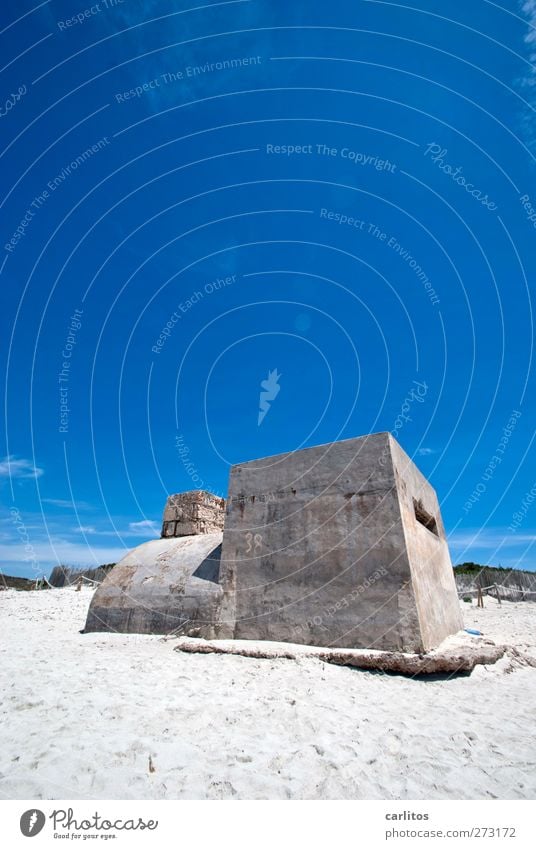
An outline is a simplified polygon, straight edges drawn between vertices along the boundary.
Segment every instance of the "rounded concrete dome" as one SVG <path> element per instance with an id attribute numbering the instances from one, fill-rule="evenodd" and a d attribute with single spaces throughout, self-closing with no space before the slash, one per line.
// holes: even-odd
<path id="1" fill-rule="evenodd" d="M 89 608 L 85 632 L 107 631 L 127 633 L 165 634 L 175 631 L 182 634 L 210 638 L 218 636 L 221 606 L 223 594 L 219 581 L 222 533 L 216 532 L 153 540 L 138 546 L 131 551 L 113 568 L 96 591 Z"/>

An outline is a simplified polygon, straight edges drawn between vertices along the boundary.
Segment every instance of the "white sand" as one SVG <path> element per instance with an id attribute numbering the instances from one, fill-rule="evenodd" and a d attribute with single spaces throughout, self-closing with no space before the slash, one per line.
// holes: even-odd
<path id="1" fill-rule="evenodd" d="M 331 666 L 315 659 L 263 660 L 217 655 L 188 655 L 173 651 L 174 642 L 151 636 L 80 634 L 92 591 L 67 589 L 42 592 L 0 591 L 0 712 L 3 730 L 0 748 L 0 797 L 20 799 L 174 799 L 178 798 L 337 799 L 534 799 L 536 792 L 536 670 L 505 657 L 496 666 L 478 667 L 470 677 L 425 681 Z M 536 603 L 497 603 L 487 598 L 484 611 L 466 606 L 466 626 L 479 628 L 496 641 L 512 643 L 536 658 Z"/>

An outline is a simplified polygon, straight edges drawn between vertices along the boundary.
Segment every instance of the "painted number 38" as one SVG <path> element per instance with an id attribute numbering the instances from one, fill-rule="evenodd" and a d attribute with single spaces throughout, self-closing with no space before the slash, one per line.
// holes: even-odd
<path id="1" fill-rule="evenodd" d="M 253 534 L 249 532 L 245 534 L 247 546 L 245 554 L 247 554 L 253 551 L 256 555 L 261 550 L 262 544 L 262 537 L 261 533 Z"/>

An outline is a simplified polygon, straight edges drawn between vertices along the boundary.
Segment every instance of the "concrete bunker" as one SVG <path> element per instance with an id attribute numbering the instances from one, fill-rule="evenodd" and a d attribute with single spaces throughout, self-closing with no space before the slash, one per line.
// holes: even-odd
<path id="1" fill-rule="evenodd" d="M 189 636 L 279 641 L 324 646 L 422 652 L 432 649 L 463 625 L 439 504 L 434 490 L 390 434 L 380 433 L 292 452 L 232 466 L 227 501 L 201 491 L 169 496 L 164 513 L 161 538 L 136 548 L 117 564 L 94 595 L 85 629 L 149 633 L 175 632 Z"/>
<path id="2" fill-rule="evenodd" d="M 223 592 L 220 582 L 220 564 L 225 500 L 201 490 L 169 496 L 164 512 L 161 539 L 149 541 L 133 549 L 112 570 L 96 591 L 89 608 L 85 632 L 112 631 L 117 632 L 163 634 L 174 632 L 216 638 Z"/>
<path id="3" fill-rule="evenodd" d="M 280 641 L 346 648 L 427 651 L 463 626 L 439 505 L 434 490 L 389 433 L 380 433 L 269 457 L 231 467 L 222 554 L 222 584 L 224 591 L 224 619 L 234 622 L 234 638 Z"/>

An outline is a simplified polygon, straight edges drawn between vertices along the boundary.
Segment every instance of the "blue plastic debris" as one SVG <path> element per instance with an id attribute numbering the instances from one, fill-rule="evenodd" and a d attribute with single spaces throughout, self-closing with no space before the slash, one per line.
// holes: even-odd
<path id="1" fill-rule="evenodd" d="M 482 632 L 478 630 L 469 628 L 466 628 L 465 631 L 466 632 L 472 635 L 482 635 Z"/>

